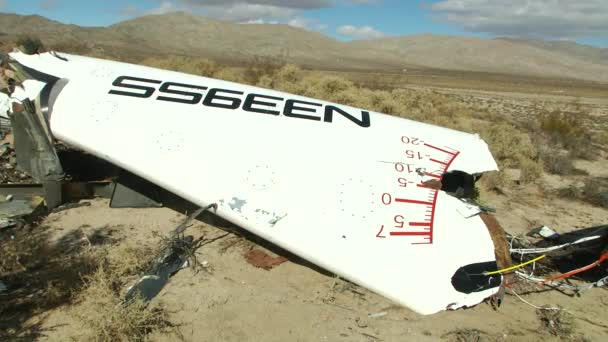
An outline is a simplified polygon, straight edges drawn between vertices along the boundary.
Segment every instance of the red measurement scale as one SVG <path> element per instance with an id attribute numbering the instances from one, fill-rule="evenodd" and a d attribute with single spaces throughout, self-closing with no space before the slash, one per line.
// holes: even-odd
<path id="1" fill-rule="evenodd" d="M 383 193 L 381 199 L 382 205 L 390 207 L 390 211 L 394 213 L 391 224 L 383 224 L 375 237 L 379 238 L 396 237 L 403 237 L 411 239 L 413 244 L 432 244 L 437 202 L 439 191 L 426 186 L 422 183 L 434 179 L 441 180 L 442 175 L 447 171 L 459 154 L 459 151 L 447 147 L 432 145 L 423 141 L 419 138 L 403 136 L 400 141 L 404 145 L 403 158 L 409 162 L 395 162 L 392 176 L 396 178 L 396 189 L 391 192 Z"/>

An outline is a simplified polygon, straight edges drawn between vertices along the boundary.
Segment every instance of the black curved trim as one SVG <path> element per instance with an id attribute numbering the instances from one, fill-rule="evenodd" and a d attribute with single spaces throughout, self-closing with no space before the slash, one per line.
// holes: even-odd
<path id="1" fill-rule="evenodd" d="M 497 264 L 495 260 L 490 262 L 487 262 L 471 264 L 459 268 L 452 277 L 451 281 L 454 288 L 459 292 L 469 294 L 475 292 L 479 292 L 496 287 L 500 286 L 502 282 L 502 276 L 499 274 L 486 276 L 482 273 L 489 272 L 497 270 Z"/>
<path id="2" fill-rule="evenodd" d="M 19 63 L 20 62 L 15 62 L 16 65 L 25 73 L 32 78 L 39 81 L 47 83 L 53 83 L 60 79 L 59 78 L 33 69 Z"/>

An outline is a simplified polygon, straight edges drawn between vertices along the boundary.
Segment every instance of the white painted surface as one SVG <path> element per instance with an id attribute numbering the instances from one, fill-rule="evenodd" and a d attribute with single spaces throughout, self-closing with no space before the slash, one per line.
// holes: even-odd
<path id="1" fill-rule="evenodd" d="M 451 284 L 451 277 L 458 268 L 470 264 L 495 260 L 493 244 L 486 227 L 478 216 L 470 217 L 471 209 L 448 194 L 416 186 L 434 177 L 422 174 L 440 175 L 449 163 L 449 169 L 476 173 L 497 169 L 485 143 L 477 136 L 372 112 L 369 128 L 360 127 L 340 116 L 335 116 L 332 123 L 217 108 L 155 100 L 158 92 L 148 99 L 107 94 L 117 76 L 124 75 L 191 84 L 328 104 L 324 102 L 228 82 L 139 66 L 62 54 L 68 61 L 63 61 L 49 54 L 30 56 L 13 53 L 12 57 L 30 68 L 70 80 L 57 99 L 51 118 L 51 128 L 55 137 L 127 169 L 199 205 L 219 204 L 218 215 L 316 264 L 424 314 L 429 314 L 446 309 L 474 305 L 496 292 L 497 288 L 467 295 L 456 291 Z M 391 233 L 416 232 L 427 235 L 411 236 L 391 235 Z M 359 109 L 337 105 L 358 117 Z M 431 213 L 433 227 L 424 225 Z"/>
<path id="2" fill-rule="evenodd" d="M 9 97 L 5 94 L 0 92 L 0 118 L 8 120 L 9 119 L 8 114 L 8 112 L 10 108 L 11 102 Z"/>

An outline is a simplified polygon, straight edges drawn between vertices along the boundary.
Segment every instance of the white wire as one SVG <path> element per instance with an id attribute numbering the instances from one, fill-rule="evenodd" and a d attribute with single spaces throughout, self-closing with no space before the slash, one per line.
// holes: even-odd
<path id="1" fill-rule="evenodd" d="M 561 308 L 551 307 L 540 307 L 531 303 L 527 301 L 518 294 L 512 289 L 509 289 L 516 297 L 526 304 L 536 309 L 543 310 L 555 310 L 559 311 L 563 310 Z"/>
<path id="2" fill-rule="evenodd" d="M 584 285 L 579 286 L 575 285 L 572 285 L 562 281 L 553 281 L 545 282 L 544 279 L 538 278 L 519 271 L 515 271 L 516 275 L 521 278 L 527 281 L 532 282 L 536 284 L 540 284 L 542 283 L 549 286 L 561 288 L 566 289 L 573 291 L 577 293 L 581 293 L 595 287 L 600 287 L 608 285 L 608 276 L 600 279 L 592 283 L 587 283 Z"/>
<path id="3" fill-rule="evenodd" d="M 595 236 L 585 237 L 572 242 L 556 246 L 549 247 L 545 248 L 535 248 L 513 249 L 510 250 L 511 253 L 516 253 L 521 255 L 530 254 L 536 254 L 545 253 L 553 251 L 581 243 L 598 239 L 602 237 L 602 235 L 597 235 Z"/>

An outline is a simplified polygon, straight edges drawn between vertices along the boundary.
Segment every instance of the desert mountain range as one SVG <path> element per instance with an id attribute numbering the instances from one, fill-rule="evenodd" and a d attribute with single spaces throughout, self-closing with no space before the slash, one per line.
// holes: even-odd
<path id="1" fill-rule="evenodd" d="M 209 58 L 221 63 L 280 62 L 296 63 L 316 68 L 341 69 L 405 71 L 412 69 L 434 69 L 483 72 L 566 79 L 575 79 L 608 83 L 608 49 L 567 42 L 528 40 L 505 38 L 486 39 L 469 37 L 434 35 L 429 34 L 344 42 L 336 40 L 320 33 L 280 24 L 243 24 L 216 20 L 184 13 L 176 13 L 146 16 L 124 21 L 107 27 L 85 27 L 57 22 L 40 16 L 28 16 L 0 13 L 0 40 L 6 41 L 22 35 L 30 35 L 38 37 L 47 45 L 60 51 L 81 52 L 99 51 L 106 55 L 127 56 L 137 59 L 150 55 L 183 55 Z"/>

